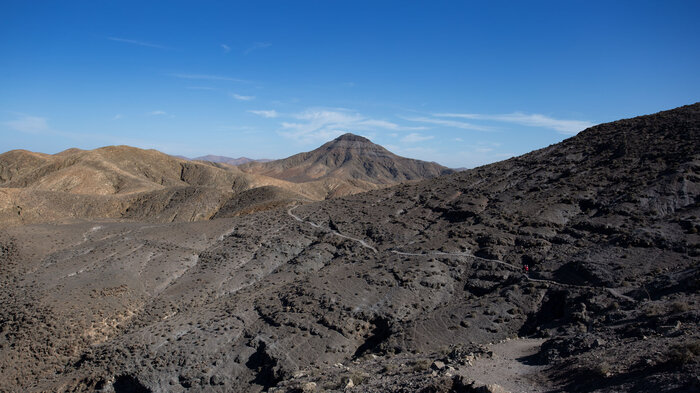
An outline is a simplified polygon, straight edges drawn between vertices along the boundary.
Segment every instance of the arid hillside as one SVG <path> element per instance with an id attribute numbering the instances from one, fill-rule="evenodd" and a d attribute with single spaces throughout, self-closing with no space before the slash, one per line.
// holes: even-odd
<path id="1" fill-rule="evenodd" d="M 300 202 L 316 201 L 384 187 L 406 180 L 433 177 L 446 169 L 434 164 L 400 158 L 366 140 L 362 142 L 362 161 L 354 157 L 359 152 L 346 146 L 340 139 L 325 145 L 314 157 L 327 162 L 336 161 L 341 155 L 348 154 L 348 163 L 328 176 L 301 183 L 289 172 L 290 179 L 258 173 L 246 173 L 227 163 L 204 161 L 190 161 L 167 155 L 154 150 L 146 150 L 125 146 L 111 146 L 89 151 L 74 149 L 51 155 L 15 150 L 0 155 L 0 225 L 10 225 L 78 219 L 145 220 L 159 222 L 204 220 L 229 214 L 237 215 Z M 368 168 L 387 166 L 386 157 L 419 170 L 388 178 L 383 171 L 369 171 L 361 176 L 351 169 L 360 163 Z M 366 153 L 370 151 L 382 151 L 382 155 Z M 289 170 L 302 170 L 300 166 Z M 233 212 L 231 206 L 238 206 Z"/>
<path id="2" fill-rule="evenodd" d="M 117 223 L 87 222 L 64 225 L 25 225 L 0 230 L 0 391 L 117 392 L 467 392 L 484 391 L 543 392 L 562 391 L 607 392 L 628 391 L 663 392 L 698 391 L 700 368 L 700 103 L 664 112 L 595 126 L 564 142 L 506 161 L 437 178 L 334 199 L 195 223 Z M 278 190 L 268 187 L 265 192 L 275 196 Z"/>
<path id="3" fill-rule="evenodd" d="M 17 150 L 0 155 L 0 222 L 4 225 L 25 224 L 35 222 L 51 222 L 73 219 L 99 219 L 148 220 L 156 222 L 207 220 L 218 212 L 219 208 L 242 192 L 264 186 L 275 186 L 288 190 L 289 202 L 321 199 L 317 194 L 307 192 L 294 184 L 271 178 L 246 174 L 232 166 L 208 162 L 193 162 L 180 159 L 152 150 L 144 150 L 126 146 L 111 146 L 89 151 L 72 149 L 53 155 L 49 155 Z"/>
<path id="4" fill-rule="evenodd" d="M 284 159 L 267 162 L 253 162 L 239 166 L 246 173 L 254 173 L 294 182 L 309 182 L 321 179 L 333 178 L 343 180 L 354 180 L 372 184 L 393 184 L 404 181 L 425 179 L 453 173 L 452 170 L 435 163 L 410 159 L 398 156 L 378 145 L 363 137 L 348 133 L 331 141 L 312 151 L 298 154 Z"/>

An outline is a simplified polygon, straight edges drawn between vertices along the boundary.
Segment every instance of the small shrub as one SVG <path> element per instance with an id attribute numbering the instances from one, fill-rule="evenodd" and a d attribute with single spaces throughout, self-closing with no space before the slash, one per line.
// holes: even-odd
<path id="1" fill-rule="evenodd" d="M 601 377 L 609 377 L 611 374 L 611 367 L 609 363 L 604 361 L 594 367 L 594 369 L 592 370 L 595 375 L 597 375 Z"/>
<path id="2" fill-rule="evenodd" d="M 352 373 L 350 377 L 355 385 L 359 385 L 366 381 L 369 376 L 370 375 L 363 373 L 355 372 L 353 373 Z"/>
<path id="3" fill-rule="evenodd" d="M 430 369 L 431 364 L 430 360 L 426 359 L 420 359 L 422 360 L 417 360 L 412 363 L 412 367 L 413 371 L 420 372 L 426 371 Z"/>
<path id="4" fill-rule="evenodd" d="M 667 354 L 667 362 L 672 365 L 677 366 L 682 366 L 696 361 L 696 357 L 700 354 L 700 341 L 696 340 L 691 342 L 681 344 L 673 345 L 670 349 Z"/>
<path id="5" fill-rule="evenodd" d="M 688 303 L 684 302 L 676 301 L 678 302 L 673 302 L 670 306 L 671 311 L 674 313 L 681 313 L 689 311 L 690 307 Z"/>
<path id="6" fill-rule="evenodd" d="M 390 373 L 394 373 L 397 369 L 397 367 L 395 364 L 391 363 L 384 365 L 383 370 L 382 368 L 382 373 L 386 373 L 386 374 Z"/>

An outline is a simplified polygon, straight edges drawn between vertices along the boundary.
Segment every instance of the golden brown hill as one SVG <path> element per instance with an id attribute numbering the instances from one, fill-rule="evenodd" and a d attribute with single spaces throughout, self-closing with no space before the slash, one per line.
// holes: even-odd
<path id="1" fill-rule="evenodd" d="M 700 322 L 700 103 L 670 111 L 594 126 L 565 141 L 521 156 L 449 176 L 296 207 L 204 222 L 163 224 L 86 222 L 67 225 L 34 225 L 0 230 L 0 392 L 298 392 L 302 391 L 395 392 L 464 392 L 489 390 L 483 384 L 496 383 L 507 391 L 690 392 L 698 391 Z M 264 187 L 243 192 L 248 206 L 281 194 L 279 189 Z M 192 186 L 160 199 L 197 203 Z M 241 206 L 229 203 L 223 211 L 236 215 Z"/>
<path id="2" fill-rule="evenodd" d="M 186 186 L 200 186 L 243 191 L 256 182 L 252 177 L 230 167 L 219 167 L 209 164 L 180 160 L 154 150 L 144 150 L 127 146 L 109 146 L 89 151 L 73 149 L 52 156 L 19 151 L 13 151 L 0 155 L 0 162 L 9 168 L 3 187 L 12 188 L 29 188 L 38 190 L 64 192 L 76 194 L 95 195 L 126 194 L 158 190 L 169 187 Z"/>
<path id="3" fill-rule="evenodd" d="M 13 224 L 55 221 L 69 219 L 112 219 L 151 220 L 160 222 L 201 220 L 210 218 L 231 199 L 244 191 L 265 186 L 275 186 L 286 190 L 287 203 L 312 199 L 322 199 L 321 193 L 303 190 L 299 185 L 268 177 L 247 174 L 230 165 L 207 162 L 195 162 L 179 159 L 154 150 L 145 150 L 127 146 L 110 146 L 88 151 L 72 149 L 53 155 L 14 150 L 0 155 L 0 224 Z M 275 196 L 276 203 L 281 203 L 281 199 Z M 256 200 L 256 206 L 263 201 Z"/>
<path id="4" fill-rule="evenodd" d="M 315 181 L 322 179 L 330 179 L 343 180 L 350 183 L 342 185 L 350 189 L 362 188 L 366 190 L 377 188 L 377 185 L 389 185 L 411 180 L 419 180 L 436 177 L 441 175 L 453 173 L 453 171 L 436 163 L 405 158 L 394 154 L 380 146 L 363 137 L 348 133 L 331 141 L 312 151 L 294 155 L 285 159 L 267 162 L 251 162 L 238 167 L 245 172 L 262 175 L 299 183 Z"/>
<path id="5" fill-rule="evenodd" d="M 312 151 L 269 163 L 257 163 L 244 167 L 245 172 L 238 167 L 224 163 L 186 160 L 153 150 L 145 150 L 127 146 L 109 146 L 92 150 L 69 149 L 54 155 L 15 150 L 0 155 L 0 225 L 52 222 L 70 219 L 99 219 L 144 220 L 157 222 L 192 221 L 239 215 L 288 205 L 292 203 L 321 200 L 385 187 L 402 181 L 428 178 L 452 171 L 437 164 L 400 157 L 362 137 L 346 134 Z"/>

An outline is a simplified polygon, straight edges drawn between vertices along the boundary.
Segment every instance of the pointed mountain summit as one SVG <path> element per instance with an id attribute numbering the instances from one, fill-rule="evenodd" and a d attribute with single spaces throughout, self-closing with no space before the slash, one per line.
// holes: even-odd
<path id="1" fill-rule="evenodd" d="M 239 167 L 244 172 L 259 174 L 294 182 L 307 182 L 330 178 L 356 180 L 376 184 L 386 185 L 409 180 L 418 180 L 436 177 L 441 175 L 453 173 L 453 170 L 432 162 L 410 159 L 396 155 L 379 145 L 372 143 L 369 139 L 350 133 L 346 133 L 312 151 L 297 154 L 287 158 L 263 163 L 258 162 L 245 164 Z"/>
<path id="2" fill-rule="evenodd" d="M 473 367 L 459 363 L 466 351 L 491 352 L 499 356 L 497 369 L 518 368 L 520 376 L 537 375 L 536 380 L 496 379 L 510 391 L 545 391 L 634 392 L 697 391 L 699 333 L 700 231 L 700 103 L 668 111 L 594 126 L 560 143 L 517 157 L 447 176 L 299 206 L 285 190 L 271 186 L 245 190 L 226 201 L 200 198 L 196 193 L 177 192 L 134 210 L 144 212 L 142 223 L 80 222 L 74 224 L 19 227 L 0 230 L 0 317 L 5 333 L 0 338 L 0 391 L 136 392 L 159 391 L 173 381 L 199 392 L 301 391 L 297 387 L 334 386 L 349 375 L 361 375 L 363 393 L 397 392 L 410 381 L 412 391 L 475 391 L 466 384 L 494 372 L 489 356 L 473 356 Z M 339 138 L 317 150 L 295 157 L 331 171 L 354 166 L 357 159 L 375 164 L 393 156 L 370 142 L 353 136 Z M 446 360 L 466 374 L 426 379 L 427 367 L 401 367 L 397 364 L 424 364 L 446 348 L 453 348 Z M 217 210 L 215 218 L 237 216 L 207 222 L 152 225 L 154 217 L 191 217 L 208 199 Z M 27 215 L 25 194 L 8 201 L 15 217 Z M 9 161 L 40 162 L 51 157 L 18 151 Z M 538 361 L 537 369 L 523 368 L 522 355 Z M 307 191 L 325 180 L 291 184 Z M 381 156 L 368 161 L 364 148 Z M 272 206 L 278 209 L 249 215 Z M 352 363 L 352 371 L 337 366 Z"/>

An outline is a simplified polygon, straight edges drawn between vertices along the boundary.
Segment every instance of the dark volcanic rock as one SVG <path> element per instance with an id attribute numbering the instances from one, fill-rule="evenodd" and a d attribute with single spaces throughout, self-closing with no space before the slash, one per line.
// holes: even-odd
<path id="1" fill-rule="evenodd" d="M 700 104 L 593 127 L 561 143 L 513 159 L 435 179 L 312 204 L 201 223 L 167 224 L 84 223 L 60 226 L 17 227 L 0 236 L 2 269 L 0 292 L 0 391 L 92 391 L 110 385 L 145 391 L 271 391 L 432 392 L 473 391 L 497 384 L 511 390 L 618 391 L 691 391 L 698 388 L 700 342 L 698 280 L 700 236 L 695 230 L 700 211 Z M 540 355 L 514 356 L 509 364 L 492 352 L 493 342 L 507 352 L 535 342 Z M 478 374 L 484 361 L 503 366 Z M 517 374 L 518 370 L 538 370 L 529 374 Z M 478 382 L 491 375 L 500 380 Z"/>

